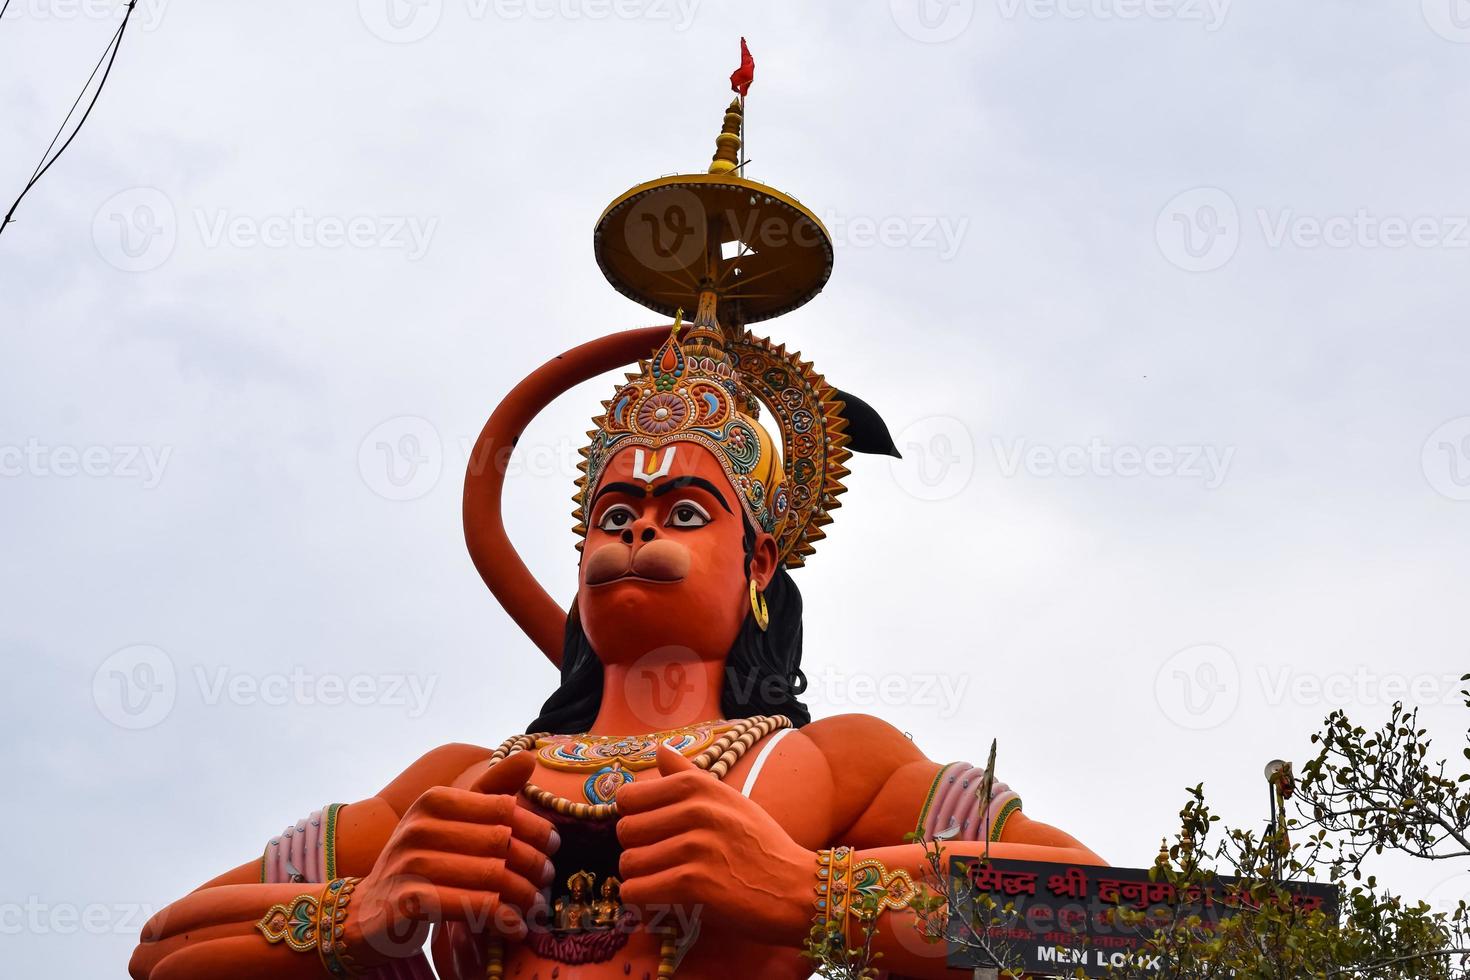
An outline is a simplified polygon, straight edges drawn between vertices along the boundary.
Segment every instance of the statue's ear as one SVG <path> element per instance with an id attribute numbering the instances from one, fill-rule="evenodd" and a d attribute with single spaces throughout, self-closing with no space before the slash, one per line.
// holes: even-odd
<path id="1" fill-rule="evenodd" d="M 879 414 L 863 400 L 849 393 L 837 390 L 834 395 L 844 403 L 843 417 L 848 421 L 846 432 L 850 439 L 847 448 L 854 452 L 868 454 L 879 454 L 902 458 L 893 441 L 887 426 Z"/>

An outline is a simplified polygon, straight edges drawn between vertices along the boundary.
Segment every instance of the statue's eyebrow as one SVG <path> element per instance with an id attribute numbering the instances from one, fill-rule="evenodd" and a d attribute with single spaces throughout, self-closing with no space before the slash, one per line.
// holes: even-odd
<path id="1" fill-rule="evenodd" d="M 705 479 L 695 476 L 683 476 L 662 484 L 653 490 L 652 496 L 656 498 L 664 495 L 674 490 L 692 486 L 704 490 L 716 499 L 727 512 L 733 514 L 730 507 L 717 487 Z"/>
<path id="2" fill-rule="evenodd" d="M 623 493 L 635 497 L 643 497 L 647 494 L 643 487 L 636 484 L 624 482 L 612 482 L 605 485 L 599 489 L 592 502 L 594 505 L 604 494 L 615 492 Z"/>

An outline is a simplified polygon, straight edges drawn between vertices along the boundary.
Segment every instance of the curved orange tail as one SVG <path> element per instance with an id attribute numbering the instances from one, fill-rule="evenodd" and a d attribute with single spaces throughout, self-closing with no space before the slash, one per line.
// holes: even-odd
<path id="1" fill-rule="evenodd" d="M 483 580 L 510 616 L 553 663 L 560 667 L 567 612 L 539 584 L 518 554 L 505 531 L 502 510 L 502 492 L 511 451 L 529 422 L 556 397 L 582 382 L 646 358 L 670 332 L 672 324 L 618 332 L 571 349 L 540 367 L 512 390 L 490 416 L 471 453 L 464 484 L 463 521 L 468 550 Z"/>

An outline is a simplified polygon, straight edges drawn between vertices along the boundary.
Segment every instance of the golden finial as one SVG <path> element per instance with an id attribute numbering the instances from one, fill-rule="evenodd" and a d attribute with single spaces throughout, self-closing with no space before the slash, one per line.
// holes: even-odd
<path id="1" fill-rule="evenodd" d="M 717 148 L 707 172 L 713 174 L 723 174 L 736 170 L 739 163 L 739 155 L 743 117 L 743 111 L 739 98 L 731 102 L 725 113 L 722 132 L 716 138 Z"/>
<path id="2" fill-rule="evenodd" d="M 1170 853 L 1167 838 L 1161 840 L 1161 845 L 1159 853 L 1156 860 L 1156 864 L 1160 867 L 1167 867 L 1170 862 Z"/>

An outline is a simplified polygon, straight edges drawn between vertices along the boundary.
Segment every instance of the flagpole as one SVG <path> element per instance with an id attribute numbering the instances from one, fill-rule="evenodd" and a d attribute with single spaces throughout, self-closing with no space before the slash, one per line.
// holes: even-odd
<path id="1" fill-rule="evenodd" d="M 748 95 L 741 95 L 741 165 L 740 174 L 749 179 L 749 175 L 745 167 L 749 160 L 748 147 Z"/>

